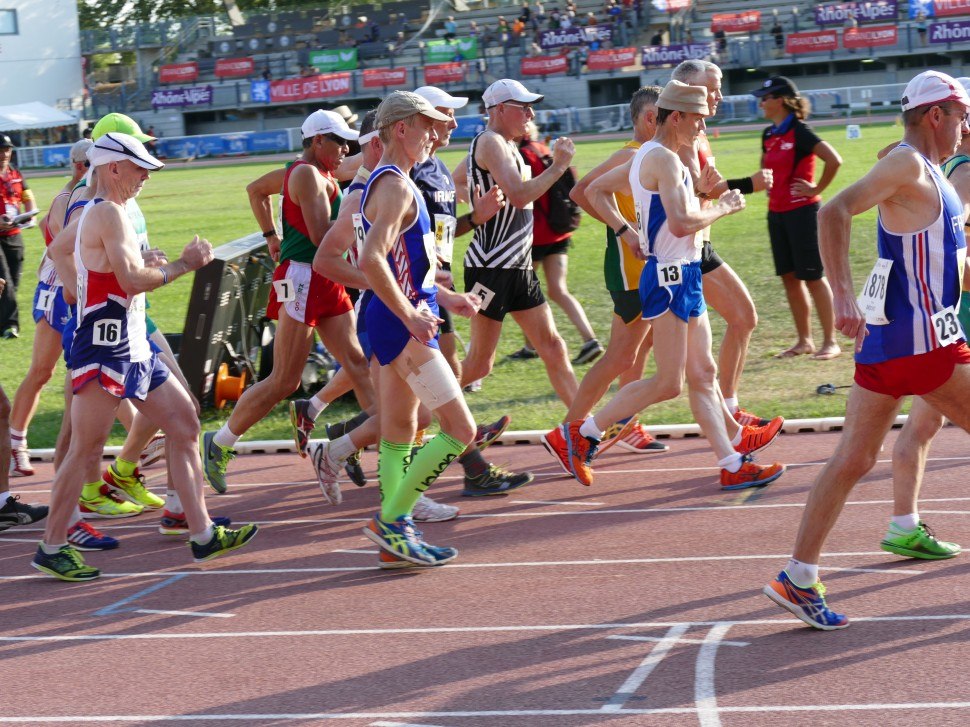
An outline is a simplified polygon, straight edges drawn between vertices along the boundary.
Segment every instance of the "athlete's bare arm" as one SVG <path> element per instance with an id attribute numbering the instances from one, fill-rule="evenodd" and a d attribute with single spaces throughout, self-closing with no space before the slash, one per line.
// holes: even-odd
<path id="1" fill-rule="evenodd" d="M 470 214 L 473 220 L 468 220 L 468 216 L 464 215 L 457 219 L 455 236 L 459 237 L 464 235 L 493 218 L 506 204 L 506 200 L 504 194 L 498 185 L 493 186 L 487 193 L 483 195 L 479 185 L 475 185 Z"/>
<path id="2" fill-rule="evenodd" d="M 344 157 L 334 174 L 335 178 L 340 182 L 347 182 L 352 180 L 356 175 L 363 162 L 363 154 L 360 152 L 354 155 Z"/>
<path id="3" fill-rule="evenodd" d="M 559 137 L 553 146 L 553 163 L 542 174 L 527 181 L 523 181 L 513 156 L 512 148 L 497 133 L 483 133 L 479 138 L 475 153 L 478 165 L 490 173 L 502 189 L 507 199 L 514 207 L 522 209 L 546 193 L 568 168 L 575 153 L 574 143 L 566 137 Z"/>
<path id="4" fill-rule="evenodd" d="M 426 308 L 416 309 L 404 295 L 397 283 L 387 262 L 387 255 L 401 231 L 417 214 L 412 194 L 406 180 L 395 174 L 385 173 L 372 184 L 364 212 L 373 223 L 366 235 L 359 262 L 372 290 L 404 324 L 412 335 L 422 342 L 431 341 L 441 321 Z"/>
<path id="5" fill-rule="evenodd" d="M 246 189 L 254 216 L 262 232 L 274 231 L 273 235 L 266 238 L 270 254 L 274 261 L 278 261 L 281 241 L 276 233 L 271 201 L 271 196 L 281 194 L 285 172 L 284 168 L 272 170 L 250 183 Z"/>
<path id="6" fill-rule="evenodd" d="M 481 306 L 481 299 L 476 295 L 472 293 L 467 293 L 463 294 L 453 291 L 441 284 L 437 284 L 437 300 L 440 305 L 450 312 L 454 314 L 469 318 L 477 313 Z"/>
<path id="7" fill-rule="evenodd" d="M 76 280 L 77 274 L 73 256 L 77 227 L 80 216 L 75 216 L 73 220 L 56 235 L 47 249 L 47 253 L 54 264 L 58 276 L 63 283 L 63 294 L 66 302 L 72 305 L 76 303 L 77 295 Z"/>
<path id="8" fill-rule="evenodd" d="M 467 181 L 467 175 L 468 155 L 466 154 L 452 172 L 453 179 L 456 189 L 456 200 L 463 203 L 469 203 L 469 191 Z"/>
<path id="9" fill-rule="evenodd" d="M 579 180 L 570 192 L 570 198 L 584 210 L 589 215 L 601 223 L 607 224 L 590 202 L 587 196 L 587 190 L 592 183 L 608 172 L 631 161 L 637 150 L 625 148 L 616 151 L 606 160 L 586 174 L 583 178 Z"/>
<path id="10" fill-rule="evenodd" d="M 618 193 L 631 194 L 629 175 L 633 160 L 632 156 L 631 158 L 599 176 L 586 188 L 586 197 L 593 209 L 598 213 L 597 217 L 615 232 L 626 226 L 626 230 L 618 237 L 627 245 L 638 259 L 645 259 L 640 243 L 636 220 L 631 224 L 620 214 L 614 195 Z"/>
<path id="11" fill-rule="evenodd" d="M 333 182 L 324 177 L 311 165 L 303 164 L 293 170 L 289 177 L 288 192 L 290 200 L 299 207 L 309 234 L 309 238 L 314 245 L 319 245 L 329 229 L 331 222 L 331 210 L 329 195 Z"/>
<path id="12" fill-rule="evenodd" d="M 337 219 L 333 222 L 316 251 L 313 262 L 313 271 L 340 284 L 361 290 L 369 287 L 366 276 L 357 268 L 352 265 L 346 257 L 346 253 L 355 243 L 355 232 L 352 219 L 355 210 L 359 210 L 362 193 L 358 190 L 354 190 L 343 199 Z"/>

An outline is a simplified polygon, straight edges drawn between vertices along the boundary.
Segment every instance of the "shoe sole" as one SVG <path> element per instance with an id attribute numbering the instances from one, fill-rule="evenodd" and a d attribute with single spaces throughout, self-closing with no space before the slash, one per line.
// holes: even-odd
<path id="1" fill-rule="evenodd" d="M 351 482 L 358 487 L 362 487 L 368 484 L 368 480 L 362 470 L 359 470 L 359 473 L 354 471 L 354 465 L 345 465 L 344 470 Z"/>
<path id="2" fill-rule="evenodd" d="M 66 576 L 54 570 L 31 561 L 31 566 L 41 572 L 60 580 L 68 582 L 79 582 L 93 580 L 101 576 L 100 571 L 96 571 L 91 574 L 79 577 Z"/>
<path id="3" fill-rule="evenodd" d="M 916 551 L 898 546 L 882 541 L 879 546 L 884 551 L 905 557 L 910 558 L 928 560 L 942 560 L 954 558 L 962 552 L 959 550 L 953 553 L 947 554 L 933 554 L 922 551 Z"/>
<path id="4" fill-rule="evenodd" d="M 293 438 L 297 451 L 301 458 L 307 458 L 307 454 L 306 449 L 301 448 L 298 436 L 298 430 L 297 417 L 294 402 L 290 401 L 289 405 L 290 421 L 294 431 Z M 308 439 L 308 445 L 309 443 L 309 437 Z"/>
<path id="5" fill-rule="evenodd" d="M 115 543 L 111 545 L 94 547 L 96 546 L 79 545 L 68 541 L 71 546 L 76 550 L 86 552 L 96 552 L 117 549 L 121 543 Z"/>
<path id="6" fill-rule="evenodd" d="M 559 465 L 564 473 L 571 477 L 575 477 L 569 469 L 559 456 L 555 449 L 547 439 L 547 435 L 542 435 L 541 442 L 554 461 Z"/>
<path id="7" fill-rule="evenodd" d="M 160 534 L 169 536 L 188 535 L 189 533 L 188 528 L 164 528 L 161 526 L 159 526 L 158 531 Z"/>
<path id="8" fill-rule="evenodd" d="M 135 517 L 142 514 L 143 510 L 134 513 L 112 514 L 104 514 L 94 511 L 85 510 L 83 506 L 81 506 L 80 511 L 84 517 L 92 519 L 121 519 Z"/>
<path id="9" fill-rule="evenodd" d="M 197 558 L 193 557 L 194 562 L 198 563 L 208 561 L 243 547 L 252 541 L 258 533 L 258 529 L 254 529 L 244 541 L 232 546 L 215 552 L 203 558 Z"/>
<path id="10" fill-rule="evenodd" d="M 16 478 L 23 477 L 27 477 L 34 476 L 35 472 L 34 470 L 26 471 L 17 469 L 13 469 L 9 471 L 9 477 Z"/>
<path id="11" fill-rule="evenodd" d="M 645 448 L 639 448 L 625 441 L 618 441 L 615 446 L 626 451 L 643 454 L 648 454 L 657 453 L 669 450 L 669 446 L 655 442 L 650 444 L 659 444 L 659 446 L 649 446 Z"/>
<path id="12" fill-rule="evenodd" d="M 524 482 L 501 490 L 472 489 L 464 488 L 460 496 L 467 497 L 476 497 L 503 496 L 529 484 L 534 481 L 534 475 L 527 473 L 528 477 Z"/>
<path id="13" fill-rule="evenodd" d="M 487 438 L 480 443 L 476 442 L 475 444 L 479 451 L 483 451 L 496 442 L 506 430 L 511 421 L 511 417 L 506 416 L 502 418 L 506 420 L 496 433 L 492 434 L 491 439 Z"/>
<path id="14" fill-rule="evenodd" d="M 228 488 L 224 482 L 221 487 L 210 478 L 205 465 L 207 459 L 206 455 L 205 432 L 200 437 L 200 451 L 203 477 L 207 484 L 218 494 L 225 494 Z"/>
<path id="15" fill-rule="evenodd" d="M 785 473 L 786 468 L 782 468 L 782 469 L 767 479 L 760 480 L 756 480 L 749 482 L 732 485 L 721 485 L 721 491 L 732 491 L 757 487 L 764 487 L 778 479 L 781 475 Z"/>
<path id="16" fill-rule="evenodd" d="M 600 349 L 594 353 L 583 356 L 579 356 L 573 359 L 571 362 L 574 365 L 581 365 L 591 363 L 601 356 L 604 352 L 604 349 Z"/>
<path id="17" fill-rule="evenodd" d="M 454 514 L 443 517 L 439 516 L 438 517 L 422 518 L 412 515 L 412 517 L 415 522 L 432 523 L 447 522 L 456 519 L 459 515 L 461 511 L 456 511 Z"/>
<path id="18" fill-rule="evenodd" d="M 751 455 L 762 452 L 766 449 L 777 440 L 777 437 L 781 434 L 783 430 L 784 422 L 782 424 L 777 431 L 773 437 L 761 446 L 755 449 L 749 451 L 744 454 Z"/>
<path id="19" fill-rule="evenodd" d="M 436 562 L 431 562 L 412 556 L 400 553 L 388 547 L 386 543 L 380 535 L 371 530 L 367 525 L 362 528 L 363 534 L 382 549 L 394 556 L 417 566 L 435 566 Z"/>
<path id="20" fill-rule="evenodd" d="M 769 585 L 763 586 L 762 593 L 770 599 L 774 603 L 788 611 L 797 618 L 808 625 L 816 629 L 826 631 L 842 630 L 848 627 L 851 622 L 847 621 L 845 624 L 833 626 L 821 624 L 804 615 L 801 608 L 778 595 L 776 591 Z"/>

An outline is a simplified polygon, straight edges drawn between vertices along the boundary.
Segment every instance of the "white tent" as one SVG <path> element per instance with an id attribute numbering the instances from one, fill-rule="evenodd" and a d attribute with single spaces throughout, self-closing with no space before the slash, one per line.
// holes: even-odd
<path id="1" fill-rule="evenodd" d="M 77 119 L 44 103 L 36 102 L 6 106 L 0 106 L 0 132 L 37 129 L 78 124 Z"/>

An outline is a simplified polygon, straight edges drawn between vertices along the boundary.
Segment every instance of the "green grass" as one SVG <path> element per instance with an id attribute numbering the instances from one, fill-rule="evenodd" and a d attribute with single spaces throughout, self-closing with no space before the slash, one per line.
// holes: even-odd
<path id="1" fill-rule="evenodd" d="M 766 202 L 763 194 L 749 196 L 746 211 L 716 223 L 712 235 L 716 250 L 735 268 L 750 289 L 761 320 L 752 340 L 741 388 L 742 405 L 755 411 L 792 418 L 842 415 L 845 396 L 816 396 L 815 387 L 822 383 L 849 384 L 852 378 L 852 358 L 846 354 L 831 362 L 817 362 L 804 357 L 779 362 L 772 356 L 795 341 L 794 328 L 780 282 L 774 274 L 766 228 Z M 148 221 L 150 240 L 174 257 L 196 232 L 218 245 L 256 230 L 244 185 L 276 165 L 268 163 L 243 163 L 225 167 L 172 168 L 153 175 L 139 199 Z M 512 413 L 514 429 L 546 428 L 563 416 L 565 409 L 554 395 L 539 361 L 513 362 L 504 358 L 523 344 L 520 333 L 510 318 L 497 355 L 495 368 L 481 392 L 468 396 L 472 411 L 479 420 L 488 421 L 506 412 Z M 603 227 L 586 218 L 574 237 L 570 258 L 570 288 L 583 305 L 599 337 L 606 339 L 613 309 L 602 279 Z M 39 231 L 27 231 L 25 271 L 18 297 L 21 307 L 22 336 L 17 340 L 0 342 L 0 371 L 10 399 L 29 365 L 33 331 L 30 313 L 36 270 L 43 244 Z M 901 135 L 897 125 L 864 126 L 862 140 L 846 141 L 844 127 L 820 127 L 817 132 L 840 152 L 845 162 L 826 198 L 864 174 L 874 161 L 875 151 Z M 723 134 L 712 142 L 720 171 L 729 178 L 749 174 L 758 168 L 759 132 Z M 39 408 L 30 428 L 31 447 L 53 447 L 61 417 L 63 364 L 43 392 Z M 188 276 L 150 295 L 152 316 L 164 332 L 179 332 L 183 326 L 192 279 Z M 859 285 L 874 261 L 875 215 L 871 211 L 854 223 L 852 257 L 855 279 Z M 290 438 L 287 410 L 282 405 L 247 434 L 247 439 Z M 642 418 L 649 423 L 691 422 L 686 397 L 649 409 Z M 575 162 L 583 174 L 620 146 L 619 141 L 579 143 Z M 63 177 L 30 180 L 40 205 L 44 207 L 66 181 Z M 555 319 L 573 354 L 582 342 L 563 314 L 554 306 Z M 228 416 L 229 410 L 204 412 L 204 428 L 215 427 Z M 349 414 L 353 407 L 337 404 L 326 413 L 327 420 Z M 466 147 L 442 155 L 449 167 L 457 163 Z M 723 321 L 712 313 L 715 345 L 723 334 Z M 458 333 L 467 341 L 468 321 L 459 320 Z M 456 243 L 456 261 L 463 254 L 467 236 Z M 111 442 L 119 442 L 124 432 L 116 425 Z M 580 377 L 588 367 L 577 368 Z"/>

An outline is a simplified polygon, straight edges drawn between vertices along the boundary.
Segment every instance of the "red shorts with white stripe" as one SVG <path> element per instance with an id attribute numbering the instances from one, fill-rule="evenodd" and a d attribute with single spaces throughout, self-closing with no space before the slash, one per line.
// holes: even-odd
<path id="1" fill-rule="evenodd" d="M 876 364 L 856 364 L 854 381 L 861 387 L 873 392 L 890 396 L 897 399 L 909 395 L 923 395 L 931 392 L 948 382 L 957 364 L 970 364 L 970 349 L 965 342 L 959 342 L 926 353 L 892 359 Z"/>
<path id="2" fill-rule="evenodd" d="M 267 318 L 278 321 L 281 307 L 292 319 L 314 328 L 321 320 L 342 315 L 353 309 L 353 304 L 343 285 L 334 282 L 314 272 L 310 264 L 288 260 L 280 264 L 274 272 L 273 287 L 267 307 Z"/>

